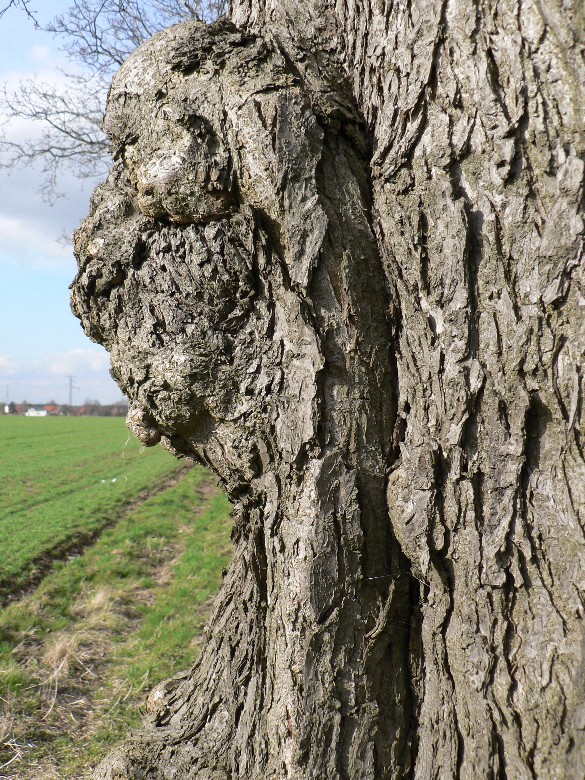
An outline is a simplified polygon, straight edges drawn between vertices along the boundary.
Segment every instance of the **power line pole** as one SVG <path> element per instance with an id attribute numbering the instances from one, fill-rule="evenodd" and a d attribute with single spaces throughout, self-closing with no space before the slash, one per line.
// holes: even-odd
<path id="1" fill-rule="evenodd" d="M 69 399 L 69 406 L 71 407 L 73 404 L 73 391 L 78 389 L 75 383 L 75 378 L 72 374 L 68 376 Z"/>

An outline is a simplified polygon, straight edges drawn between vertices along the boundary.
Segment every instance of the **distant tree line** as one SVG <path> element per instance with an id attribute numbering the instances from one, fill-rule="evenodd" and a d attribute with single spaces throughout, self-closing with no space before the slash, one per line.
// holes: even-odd
<path id="1" fill-rule="evenodd" d="M 2 406 L 2 412 L 6 414 L 20 415 L 24 415 L 31 410 L 41 413 L 45 413 L 49 416 L 88 416 L 111 417 L 125 417 L 128 411 L 128 405 L 127 400 L 123 399 L 113 404 L 102 404 L 97 400 L 87 401 L 82 405 L 57 404 L 54 400 L 46 404 L 32 404 L 25 401 L 18 403 L 12 402 Z"/>

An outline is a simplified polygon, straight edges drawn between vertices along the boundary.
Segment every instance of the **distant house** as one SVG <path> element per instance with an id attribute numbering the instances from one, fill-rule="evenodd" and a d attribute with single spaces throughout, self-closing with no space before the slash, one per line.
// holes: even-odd
<path id="1" fill-rule="evenodd" d="M 126 401 L 121 401 L 115 404 L 106 405 L 102 405 L 98 403 L 89 403 L 82 406 L 76 406 L 60 405 L 53 401 L 45 404 L 33 404 L 23 401 L 21 404 L 11 403 L 7 413 L 22 415 L 32 417 L 41 417 L 61 415 L 70 416 L 90 416 L 113 417 L 123 417 L 127 415 L 128 411 L 128 405 Z M 4 408 L 0 402 L 0 416 Z"/>

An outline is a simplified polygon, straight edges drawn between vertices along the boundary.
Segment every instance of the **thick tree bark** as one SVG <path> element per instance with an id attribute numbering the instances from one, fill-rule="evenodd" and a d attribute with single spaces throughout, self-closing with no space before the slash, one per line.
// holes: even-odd
<path id="1" fill-rule="evenodd" d="M 579 778 L 585 776 L 585 711 L 583 631 L 585 488 L 582 364 L 585 343 L 583 251 L 584 115 L 583 10 L 578 2 L 428 0 L 419 3 L 235 0 L 229 23 L 178 26 L 156 37 L 132 56 L 113 82 L 105 123 L 116 148 L 116 164 L 76 239 L 81 268 L 73 286 L 73 305 L 89 334 L 109 347 L 115 376 L 134 402 L 128 423 L 142 440 L 210 464 L 235 504 L 234 559 L 217 600 L 205 650 L 194 670 L 156 688 L 150 695 L 148 723 L 101 764 L 97 778 L 292 778 Z"/>

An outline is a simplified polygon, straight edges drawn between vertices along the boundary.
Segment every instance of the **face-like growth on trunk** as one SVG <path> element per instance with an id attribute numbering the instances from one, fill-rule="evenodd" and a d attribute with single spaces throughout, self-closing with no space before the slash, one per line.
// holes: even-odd
<path id="1" fill-rule="evenodd" d="M 219 474 L 235 504 L 234 557 L 219 597 L 218 613 L 229 620 L 208 634 L 208 646 L 200 662 L 201 693 L 183 692 L 152 711 L 157 754 L 134 755 L 105 777 L 138 777 L 154 773 L 153 763 L 167 761 L 164 742 L 168 736 L 175 777 L 205 777 L 210 753 L 215 778 L 235 777 L 228 765 L 249 777 L 322 776 L 331 763 L 331 740 L 338 740 L 333 756 L 363 755 L 374 771 L 374 754 L 394 751 L 393 742 L 381 742 L 395 716 L 387 691 L 396 688 L 400 708 L 407 699 L 393 663 L 379 671 L 388 644 L 377 618 L 403 610 L 402 585 L 389 597 L 387 579 L 401 560 L 393 554 L 384 489 L 394 415 L 394 378 L 381 259 L 370 223 L 370 189 L 361 124 L 339 77 L 324 75 L 331 63 L 315 59 L 291 65 L 275 44 L 244 36 L 229 25 L 184 24 L 158 35 L 129 58 L 112 84 L 106 117 L 116 161 L 109 179 L 94 195 L 91 214 L 75 237 L 80 269 L 73 287 L 73 305 L 87 332 L 111 351 L 113 373 L 132 402 L 128 423 L 145 445 L 161 441 L 175 453 L 201 458 Z M 191 741 L 190 718 L 205 732 Z M 190 735 L 184 750 L 173 747 L 183 739 L 186 728 Z M 322 731 L 311 747 L 315 720 Z M 303 776 L 294 767 L 311 766 Z M 409 742 L 406 729 L 398 741 Z"/>
<path id="2" fill-rule="evenodd" d="M 115 162 L 111 175 L 93 197 L 91 214 L 75 237 L 80 269 L 73 286 L 72 303 L 88 334 L 111 350 L 113 374 L 132 402 L 127 424 L 147 446 L 160 440 L 175 453 L 200 457 L 218 467 L 216 454 L 246 481 L 253 474 L 255 418 L 275 377 L 276 354 L 268 332 L 274 326 L 265 288 L 271 270 L 261 228 L 242 186 L 264 188 L 267 199 L 275 202 L 262 153 L 238 139 L 238 104 L 261 83 L 288 84 L 263 47 L 224 26 L 211 30 L 196 23 L 174 27 L 148 42 L 122 67 L 111 87 L 104 127 L 112 138 Z"/>
<path id="3" fill-rule="evenodd" d="M 111 175 L 93 196 L 91 213 L 75 237 L 80 269 L 73 286 L 72 305 L 90 337 L 104 344 L 112 354 L 112 373 L 132 403 L 127 424 L 146 445 L 161 442 L 175 453 L 199 458 L 212 465 L 230 483 L 248 482 L 256 471 L 256 443 L 273 417 L 266 407 L 280 402 L 274 386 L 282 384 L 280 398 L 289 395 L 280 374 L 283 362 L 290 367 L 295 393 L 303 392 L 303 375 L 313 374 L 319 351 L 303 334 L 301 303 L 323 243 L 328 222 L 317 192 L 316 171 L 322 156 L 323 125 L 344 112 L 339 99 L 333 108 L 314 108 L 299 77 L 290 73 L 282 56 L 260 39 L 246 38 L 230 26 L 187 23 L 166 30 L 141 47 L 122 67 L 111 86 L 104 126 L 112 139 L 115 163 Z M 302 418 L 294 420 L 295 435 L 308 441 L 314 432 Z M 321 84 L 320 103 L 328 105 L 328 90 Z M 294 402 L 287 398 L 287 415 L 294 419 Z M 348 188 L 357 188 L 348 164 Z M 311 362 L 310 370 L 303 372 L 303 360 Z"/>

